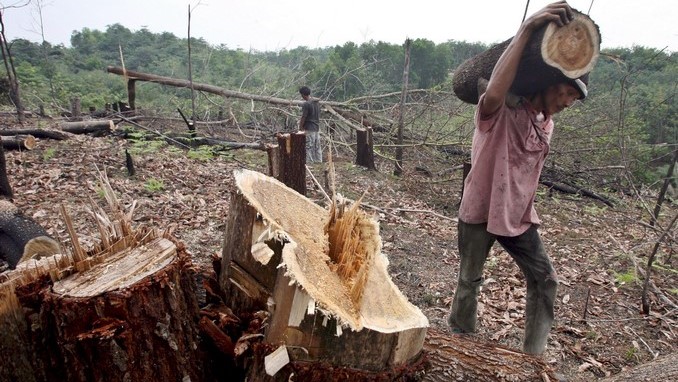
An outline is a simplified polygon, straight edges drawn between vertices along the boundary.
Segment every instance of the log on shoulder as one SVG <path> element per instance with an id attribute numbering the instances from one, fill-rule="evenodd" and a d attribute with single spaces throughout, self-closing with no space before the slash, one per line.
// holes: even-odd
<path id="1" fill-rule="evenodd" d="M 574 20 L 565 26 L 559 27 L 554 23 L 550 23 L 535 31 L 523 52 L 517 74 L 511 88 L 512 93 L 521 96 L 528 96 L 568 78 L 575 79 L 591 71 L 595 65 L 600 53 L 600 34 L 598 26 L 585 14 L 575 11 Z M 490 79 L 496 62 L 512 40 L 508 39 L 469 59 L 460 65 L 456 70 L 453 77 L 453 89 L 458 98 L 467 103 L 477 104 L 479 96 L 478 89 L 478 79 Z"/>
<path id="2" fill-rule="evenodd" d="M 378 225 L 355 205 L 326 210 L 274 179 L 259 173 L 243 170 L 235 174 L 240 194 L 236 199 L 241 206 L 231 210 L 244 212 L 241 220 L 236 216 L 230 216 L 225 237 L 222 264 L 221 284 L 231 291 L 230 296 L 239 295 L 261 296 L 271 312 L 270 323 L 266 330 L 265 341 L 273 345 L 286 344 L 291 362 L 316 362 L 373 372 L 388 371 L 414 361 L 421 353 L 428 322 L 420 310 L 409 302 L 393 283 L 387 271 L 387 258 L 382 254 Z M 263 370 L 250 370 L 250 380 L 258 380 Z M 237 282 L 244 279 L 242 272 L 248 273 L 248 283 Z M 285 375 L 275 376 L 287 380 L 289 372 Z M 253 289 L 252 282 L 260 285 Z"/>

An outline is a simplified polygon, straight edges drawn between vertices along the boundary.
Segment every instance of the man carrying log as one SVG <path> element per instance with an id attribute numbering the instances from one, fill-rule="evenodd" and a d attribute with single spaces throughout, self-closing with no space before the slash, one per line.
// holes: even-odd
<path id="1" fill-rule="evenodd" d="M 525 329 L 523 352 L 542 355 L 546 347 L 547 338 L 554 320 L 554 301 L 556 296 L 557 276 L 545 251 L 537 229 L 540 222 L 533 205 L 540 174 L 545 161 L 553 128 L 552 116 L 587 96 L 587 76 L 574 80 L 564 76 L 561 81 L 522 97 L 515 103 L 507 101 L 520 64 L 521 56 L 534 32 L 549 22 L 554 22 L 560 27 L 569 24 L 574 18 L 573 11 L 564 0 L 547 6 L 524 21 L 508 46 L 495 65 L 485 91 L 480 97 L 475 115 L 475 129 L 472 147 L 471 170 L 466 179 L 459 214 L 458 237 L 460 256 L 460 273 L 448 322 L 454 333 L 474 332 L 476 328 L 477 296 L 481 283 L 484 263 L 494 242 L 498 241 L 512 257 L 522 271 L 527 281 L 527 304 L 525 312 Z"/>

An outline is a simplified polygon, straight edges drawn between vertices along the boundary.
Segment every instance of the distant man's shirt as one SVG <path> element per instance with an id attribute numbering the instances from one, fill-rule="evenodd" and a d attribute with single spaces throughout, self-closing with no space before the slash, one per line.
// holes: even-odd
<path id="1" fill-rule="evenodd" d="M 481 118 L 478 107 L 475 116 L 475 129 L 473 138 L 471 159 L 472 167 L 466 179 L 458 218 L 466 223 L 474 224 L 487 223 L 487 231 L 496 235 L 513 237 L 522 234 L 533 224 L 541 224 L 533 205 L 540 176 L 548 151 L 554 124 L 550 116 L 545 119 L 542 114 L 536 111 L 525 101 L 516 108 L 510 108 L 504 104 L 494 114 Z"/>
<path id="2" fill-rule="evenodd" d="M 319 101 L 316 99 L 309 99 L 302 104 L 302 116 L 304 119 L 304 130 L 309 131 L 319 131 L 319 118 L 320 110 Z"/>

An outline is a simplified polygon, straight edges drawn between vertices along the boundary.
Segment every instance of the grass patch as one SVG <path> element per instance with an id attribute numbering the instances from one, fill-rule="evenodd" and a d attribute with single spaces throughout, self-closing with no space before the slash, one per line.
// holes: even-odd
<path id="1" fill-rule="evenodd" d="M 164 181 L 153 178 L 149 178 L 144 185 L 144 188 L 148 191 L 153 193 L 163 191 L 165 186 L 164 185 Z"/>

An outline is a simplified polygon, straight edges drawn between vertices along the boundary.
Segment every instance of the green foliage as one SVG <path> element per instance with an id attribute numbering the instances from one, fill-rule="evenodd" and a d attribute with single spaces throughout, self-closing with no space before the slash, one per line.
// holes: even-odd
<path id="1" fill-rule="evenodd" d="M 165 187 L 163 181 L 154 178 L 150 178 L 145 182 L 144 187 L 147 191 L 152 193 L 159 192 L 163 191 Z"/>
<path id="2" fill-rule="evenodd" d="M 48 148 L 43 152 L 43 153 L 42 157 L 44 161 L 48 161 L 53 158 L 56 154 L 56 149 L 52 147 Z"/>
<path id="3" fill-rule="evenodd" d="M 622 273 L 620 273 L 614 272 L 615 280 L 615 282 L 621 285 L 631 284 L 632 283 L 636 283 L 638 280 L 636 273 L 632 270 Z"/>
<path id="4" fill-rule="evenodd" d="M 623 165 L 632 177 L 612 172 L 596 174 L 592 177 L 603 184 L 633 182 L 657 185 L 670 158 L 669 151 L 678 141 L 676 96 L 678 72 L 678 57 L 677 53 L 636 46 L 604 50 L 591 76 L 589 97 L 576 107 L 567 110 L 556 117 L 557 132 L 552 142 L 553 150 L 546 163 L 571 168 Z M 212 46 L 202 39 L 191 38 L 192 75 L 193 81 L 254 94 L 273 95 L 280 98 L 299 99 L 297 90 L 300 85 L 310 85 L 314 96 L 331 101 L 343 101 L 365 96 L 399 92 L 402 88 L 405 45 L 371 40 L 359 45 L 351 42 L 331 47 L 317 48 L 299 47 L 272 52 L 232 49 L 225 45 Z M 71 34 L 71 47 L 18 39 L 11 44 L 25 108 L 34 110 L 49 100 L 55 109 L 47 112 L 54 115 L 69 107 L 71 97 L 80 96 L 83 110 L 93 107 L 100 110 L 107 103 L 126 101 L 127 85 L 123 77 L 106 73 L 106 66 L 122 66 L 121 53 L 127 69 L 182 79 L 188 78 L 187 40 L 167 32 L 155 34 L 144 27 L 134 32 L 120 24 L 111 24 L 104 31 L 84 28 Z M 433 90 L 436 99 L 412 99 L 412 104 L 440 109 L 435 113 L 405 115 L 406 129 L 425 135 L 427 143 L 455 143 L 463 146 L 470 144 L 473 128 L 473 107 L 460 107 L 450 94 L 452 73 L 459 64 L 488 48 L 486 44 L 452 40 L 438 44 L 420 37 L 411 42 L 409 87 Z M 143 108 L 166 114 L 175 113 L 177 108 L 191 110 L 191 90 L 145 82 L 136 82 L 136 98 Z M 196 116 L 216 116 L 216 109 L 225 105 L 216 97 L 200 95 L 196 103 Z M 228 106 L 239 121 L 254 120 L 250 102 L 228 99 Z M 136 153 L 152 152 L 165 145 L 156 138 L 137 140 L 131 149 Z M 271 121 L 287 124 L 289 116 L 272 116 Z M 393 107 L 392 99 L 390 105 L 378 104 L 368 105 L 373 109 Z M 207 153 L 189 153 L 202 158 Z M 379 152 L 391 158 L 392 152 Z"/>
<path id="5" fill-rule="evenodd" d="M 214 158 L 215 155 L 213 149 L 208 146 L 201 146 L 194 149 L 190 149 L 186 154 L 188 158 L 195 159 L 203 161 L 207 161 Z"/>

